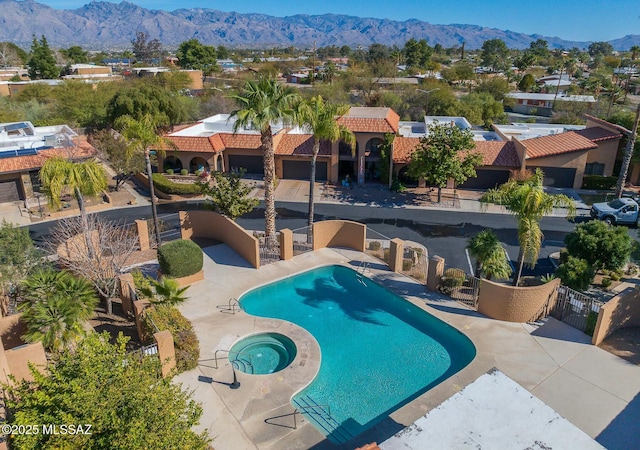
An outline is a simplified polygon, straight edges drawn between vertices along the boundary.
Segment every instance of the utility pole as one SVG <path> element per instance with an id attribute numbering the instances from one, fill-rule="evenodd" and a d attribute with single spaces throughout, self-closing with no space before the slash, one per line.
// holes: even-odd
<path id="1" fill-rule="evenodd" d="M 428 116 L 428 110 L 429 98 L 429 94 L 431 94 L 433 92 L 440 90 L 440 88 L 435 88 L 427 91 L 422 89 L 416 89 L 420 92 L 424 93 L 426 96 L 425 112 L 425 116 Z"/>
<path id="2" fill-rule="evenodd" d="M 313 58 L 312 73 L 312 77 L 311 81 L 312 87 L 315 83 L 315 77 L 316 57 L 316 42 L 314 39 L 313 52 Z"/>
<path id="3" fill-rule="evenodd" d="M 626 180 L 635 145 L 639 122 L 640 122 L 640 104 L 638 104 L 635 121 L 632 132 L 628 135 L 628 139 L 623 158 L 621 169 L 616 187 L 616 197 L 619 198 L 622 196 L 623 187 Z"/>

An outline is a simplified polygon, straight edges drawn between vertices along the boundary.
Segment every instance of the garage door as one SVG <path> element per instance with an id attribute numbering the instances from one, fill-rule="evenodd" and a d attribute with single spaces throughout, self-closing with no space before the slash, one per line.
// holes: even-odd
<path id="1" fill-rule="evenodd" d="M 19 180 L 14 180 L 0 181 L 0 203 L 16 201 L 20 200 Z"/>
<path id="2" fill-rule="evenodd" d="M 508 181 L 510 175 L 510 171 L 504 170 L 487 170 L 480 169 L 476 170 L 477 178 L 470 178 L 464 183 L 458 186 L 458 188 L 467 189 L 480 189 L 484 190 L 493 188 Z"/>
<path id="3" fill-rule="evenodd" d="M 539 167 L 527 166 L 528 170 L 535 171 L 536 168 L 540 168 L 544 173 L 544 184 L 545 186 L 561 188 L 573 188 L 576 171 L 576 168 L 566 168 L 544 167 Z"/>
<path id="4" fill-rule="evenodd" d="M 252 156 L 234 155 L 230 155 L 228 159 L 229 159 L 229 169 L 232 170 L 237 169 L 244 168 L 248 174 L 257 174 L 264 175 L 264 169 L 263 160 L 262 156 Z"/>
<path id="5" fill-rule="evenodd" d="M 310 176 L 310 161 L 301 161 L 285 160 L 283 163 L 283 178 L 286 179 L 308 180 Z M 316 164 L 316 181 L 325 181 L 327 178 L 327 162 L 317 161 Z"/>

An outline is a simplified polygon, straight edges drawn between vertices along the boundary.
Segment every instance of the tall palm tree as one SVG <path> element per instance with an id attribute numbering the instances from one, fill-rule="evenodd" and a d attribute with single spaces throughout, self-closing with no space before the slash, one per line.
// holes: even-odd
<path id="1" fill-rule="evenodd" d="M 48 159 L 44 164 L 39 173 L 43 192 L 47 198 L 50 206 L 57 209 L 61 206 L 61 196 L 65 189 L 71 190 L 78 203 L 84 230 L 88 230 L 84 196 L 94 196 L 105 190 L 108 185 L 108 179 L 106 171 L 98 161 L 92 159 L 80 162 L 76 162 L 58 157 Z M 91 238 L 87 233 L 85 236 L 88 254 L 94 253 Z"/>
<path id="2" fill-rule="evenodd" d="M 475 276 L 479 277 L 484 274 L 487 279 L 494 277 L 500 279 L 506 279 L 511 275 L 512 270 L 506 258 L 505 252 L 497 236 L 490 230 L 484 230 L 471 238 L 468 246 L 469 252 L 476 260 Z"/>
<path id="3" fill-rule="evenodd" d="M 164 305 L 175 306 L 184 302 L 188 298 L 184 295 L 190 286 L 180 287 L 176 280 L 165 277 L 163 277 L 160 281 L 151 279 L 150 282 L 150 286 L 146 286 L 141 289 L 142 294 L 149 299 L 155 305 Z"/>
<path id="4" fill-rule="evenodd" d="M 347 105 L 337 105 L 326 102 L 321 96 L 316 96 L 301 103 L 298 113 L 298 121 L 313 134 L 313 146 L 310 173 L 308 220 L 308 225 L 311 226 L 314 220 L 314 189 L 316 174 L 316 163 L 321 141 L 327 141 L 334 142 L 341 140 L 348 144 L 351 148 L 353 153 L 356 145 L 356 139 L 354 134 L 347 128 L 337 122 L 338 117 L 347 113 L 350 107 Z"/>
<path id="5" fill-rule="evenodd" d="M 520 245 L 520 250 L 518 260 L 518 270 L 513 282 L 514 287 L 519 284 L 524 264 L 535 267 L 542 244 L 543 235 L 538 222 L 546 215 L 550 214 L 554 208 L 567 208 L 567 217 L 573 216 L 575 212 L 575 205 L 572 199 L 562 194 L 549 194 L 545 192 L 543 184 L 544 174 L 540 169 L 536 169 L 535 173 L 528 179 L 524 181 L 519 181 L 512 179 L 499 187 L 486 191 L 480 200 L 483 202 L 500 204 L 505 206 L 509 212 L 515 215 L 518 221 L 518 238 Z"/>
<path id="6" fill-rule="evenodd" d="M 66 346 L 78 340 L 84 333 L 82 323 L 91 318 L 99 300 L 92 285 L 88 280 L 73 276 L 70 272 L 62 271 L 47 270 L 37 272 L 26 279 L 23 284 L 23 296 L 26 301 L 20 304 L 19 308 L 23 313 L 22 319 L 25 323 L 27 328 L 25 338 L 31 342 L 40 341 L 46 349 L 54 351 L 62 350 Z"/>
<path id="7" fill-rule="evenodd" d="M 144 155 L 151 199 L 153 220 L 154 224 L 154 231 L 157 247 L 161 247 L 161 239 L 159 233 L 159 222 L 157 212 L 157 205 L 152 175 L 150 155 L 153 150 L 157 151 L 160 155 L 164 155 L 166 149 L 175 147 L 171 141 L 158 134 L 159 127 L 157 122 L 152 115 L 148 114 L 139 119 L 135 119 L 129 115 L 120 116 L 115 122 L 115 126 L 127 141 L 127 151 L 129 155 L 140 154 Z"/>
<path id="8" fill-rule="evenodd" d="M 293 121 L 295 114 L 295 108 L 299 101 L 299 97 L 297 93 L 279 83 L 272 77 L 262 76 L 256 80 L 247 81 L 239 94 L 230 96 L 239 104 L 239 109 L 232 112 L 230 117 L 236 117 L 233 127 L 234 133 L 243 128 L 251 126 L 260 131 L 261 137 L 261 150 L 263 154 L 265 202 L 265 235 L 268 243 L 275 237 L 276 228 L 275 221 L 276 216 L 275 205 L 275 160 L 272 130 L 272 124 L 281 121 Z"/>

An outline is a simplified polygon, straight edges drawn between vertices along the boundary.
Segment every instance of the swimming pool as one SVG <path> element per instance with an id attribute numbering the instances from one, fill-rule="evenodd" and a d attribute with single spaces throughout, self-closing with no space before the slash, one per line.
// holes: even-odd
<path id="1" fill-rule="evenodd" d="M 307 412 L 307 418 L 333 442 L 345 442 L 384 419 L 390 413 L 451 376 L 469 364 L 475 356 L 475 348 L 469 339 L 457 330 L 367 278 L 362 279 L 355 271 L 343 266 L 325 266 L 250 291 L 240 298 L 240 304 L 248 314 L 290 321 L 304 328 L 314 336 L 320 346 L 322 357 L 318 374 L 308 386 L 292 398 L 294 406 Z"/>

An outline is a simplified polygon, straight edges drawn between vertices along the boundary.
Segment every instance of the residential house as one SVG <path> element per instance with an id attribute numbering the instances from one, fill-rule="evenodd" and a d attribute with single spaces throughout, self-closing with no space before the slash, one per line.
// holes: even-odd
<path id="1" fill-rule="evenodd" d="M 33 196 L 34 192 L 38 192 L 40 187 L 39 170 L 47 159 L 53 157 L 62 157 L 74 160 L 82 160 L 93 156 L 97 153 L 94 148 L 86 142 L 85 138 L 77 135 L 73 130 L 66 125 L 35 127 L 29 122 L 0 123 L 0 203 L 5 202 L 24 200 Z"/>
<path id="2" fill-rule="evenodd" d="M 513 112 L 524 114 L 532 114 L 549 117 L 552 113 L 554 102 L 572 102 L 585 103 L 589 106 L 595 105 L 596 101 L 594 97 L 589 95 L 567 95 L 559 93 L 558 95 L 549 93 L 535 93 L 511 92 L 506 94 L 506 97 L 514 99 L 514 103 L 512 107 Z"/>

